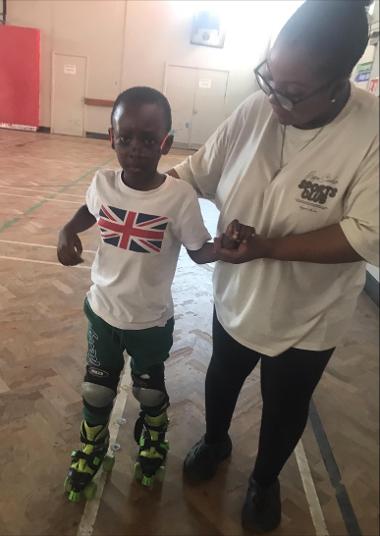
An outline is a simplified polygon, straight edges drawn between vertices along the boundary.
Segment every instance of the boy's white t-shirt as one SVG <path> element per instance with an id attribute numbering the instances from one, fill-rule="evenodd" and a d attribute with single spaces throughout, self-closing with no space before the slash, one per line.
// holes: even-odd
<path id="1" fill-rule="evenodd" d="M 175 272 L 181 244 L 188 250 L 198 250 L 211 238 L 204 225 L 197 196 L 192 187 L 184 182 L 167 176 L 163 184 L 154 190 L 142 191 L 133 189 L 123 184 L 120 171 L 100 169 L 95 175 L 87 191 L 86 202 L 89 212 L 95 216 L 101 237 L 100 242 L 92 268 L 91 277 L 93 283 L 87 295 L 92 310 L 105 321 L 116 328 L 133 330 L 165 325 L 173 315 L 173 303 L 171 293 L 171 287 Z"/>
<path id="2" fill-rule="evenodd" d="M 217 130 L 200 150 L 175 168 L 179 177 L 190 183 L 201 196 L 214 200 L 220 211 L 218 229 L 220 234 L 234 218 L 256 228 L 256 232 L 267 237 L 278 237 L 309 232 L 339 223 L 349 243 L 369 263 L 379 265 L 379 153 L 378 98 L 353 86 L 349 102 L 335 120 L 321 129 L 304 130 L 286 127 L 284 150 L 284 168 L 276 175 L 280 166 L 283 129 L 276 118 L 265 95 L 261 91 L 248 98 Z M 310 350 L 323 350 L 336 346 L 347 328 L 365 281 L 365 262 L 326 264 L 260 259 L 237 265 L 217 261 L 214 273 L 214 296 L 218 319 L 229 334 L 244 346 L 270 356 L 277 355 L 292 347 Z"/>

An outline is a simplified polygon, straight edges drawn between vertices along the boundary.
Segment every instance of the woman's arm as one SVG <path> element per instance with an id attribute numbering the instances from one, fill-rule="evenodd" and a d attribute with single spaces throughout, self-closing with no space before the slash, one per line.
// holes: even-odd
<path id="1" fill-rule="evenodd" d="M 190 184 L 200 197 L 213 200 L 221 177 L 227 150 L 228 131 L 232 116 L 224 121 L 208 139 L 203 146 L 180 163 L 166 172 L 168 174 L 174 177 L 182 180 Z"/>
<path id="2" fill-rule="evenodd" d="M 266 240 L 267 252 L 267 258 L 269 258 L 286 261 L 296 261 L 327 264 L 348 263 L 364 260 L 351 246 L 338 223 L 325 228 L 299 235 L 290 235 L 285 237 L 268 239 Z"/>
<path id="3" fill-rule="evenodd" d="M 226 249 L 222 247 L 221 238 L 215 239 L 215 246 L 216 254 L 220 260 L 237 264 L 263 258 L 285 261 L 294 261 L 327 264 L 350 263 L 364 260 L 361 256 L 354 250 L 348 241 L 339 224 L 334 224 L 325 228 L 318 230 L 298 235 L 291 235 L 275 238 L 267 238 L 261 235 L 254 235 L 247 239 L 245 243 L 241 242 L 236 249 Z"/>

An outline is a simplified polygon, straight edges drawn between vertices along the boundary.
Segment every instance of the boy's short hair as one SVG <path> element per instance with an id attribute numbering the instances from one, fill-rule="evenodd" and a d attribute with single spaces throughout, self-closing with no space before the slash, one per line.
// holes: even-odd
<path id="1" fill-rule="evenodd" d="M 111 126 L 113 123 L 113 118 L 117 107 L 121 104 L 141 105 L 142 104 L 156 104 L 163 110 L 165 121 L 165 127 L 168 133 L 172 127 L 172 118 L 170 105 L 166 97 L 160 92 L 150 87 L 140 86 L 136 86 L 128 89 L 119 94 L 114 103 L 111 114 Z"/>

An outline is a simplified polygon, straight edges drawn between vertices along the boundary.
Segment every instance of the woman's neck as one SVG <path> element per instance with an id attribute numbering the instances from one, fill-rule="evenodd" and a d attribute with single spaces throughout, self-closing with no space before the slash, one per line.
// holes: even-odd
<path id="1" fill-rule="evenodd" d="M 317 118 L 310 122 L 305 125 L 299 126 L 293 125 L 297 128 L 306 130 L 318 128 L 325 126 L 333 121 L 339 114 L 343 109 L 347 103 L 350 97 L 351 91 L 351 85 L 348 79 L 346 84 L 340 93 L 336 96 L 336 101 L 324 115 Z"/>

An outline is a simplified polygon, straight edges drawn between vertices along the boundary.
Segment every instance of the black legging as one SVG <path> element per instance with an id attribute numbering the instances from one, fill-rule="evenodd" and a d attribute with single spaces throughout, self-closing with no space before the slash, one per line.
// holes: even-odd
<path id="1" fill-rule="evenodd" d="M 214 312 L 213 327 L 213 354 L 206 374 L 206 440 L 211 443 L 221 441 L 227 434 L 238 397 L 245 380 L 261 358 L 261 389 L 263 405 L 258 453 L 252 477 L 262 485 L 269 485 L 275 480 L 300 439 L 306 424 L 312 394 L 335 348 L 323 351 L 313 351 L 291 348 L 279 356 L 273 357 L 264 356 L 241 345 L 224 330 Z"/>

